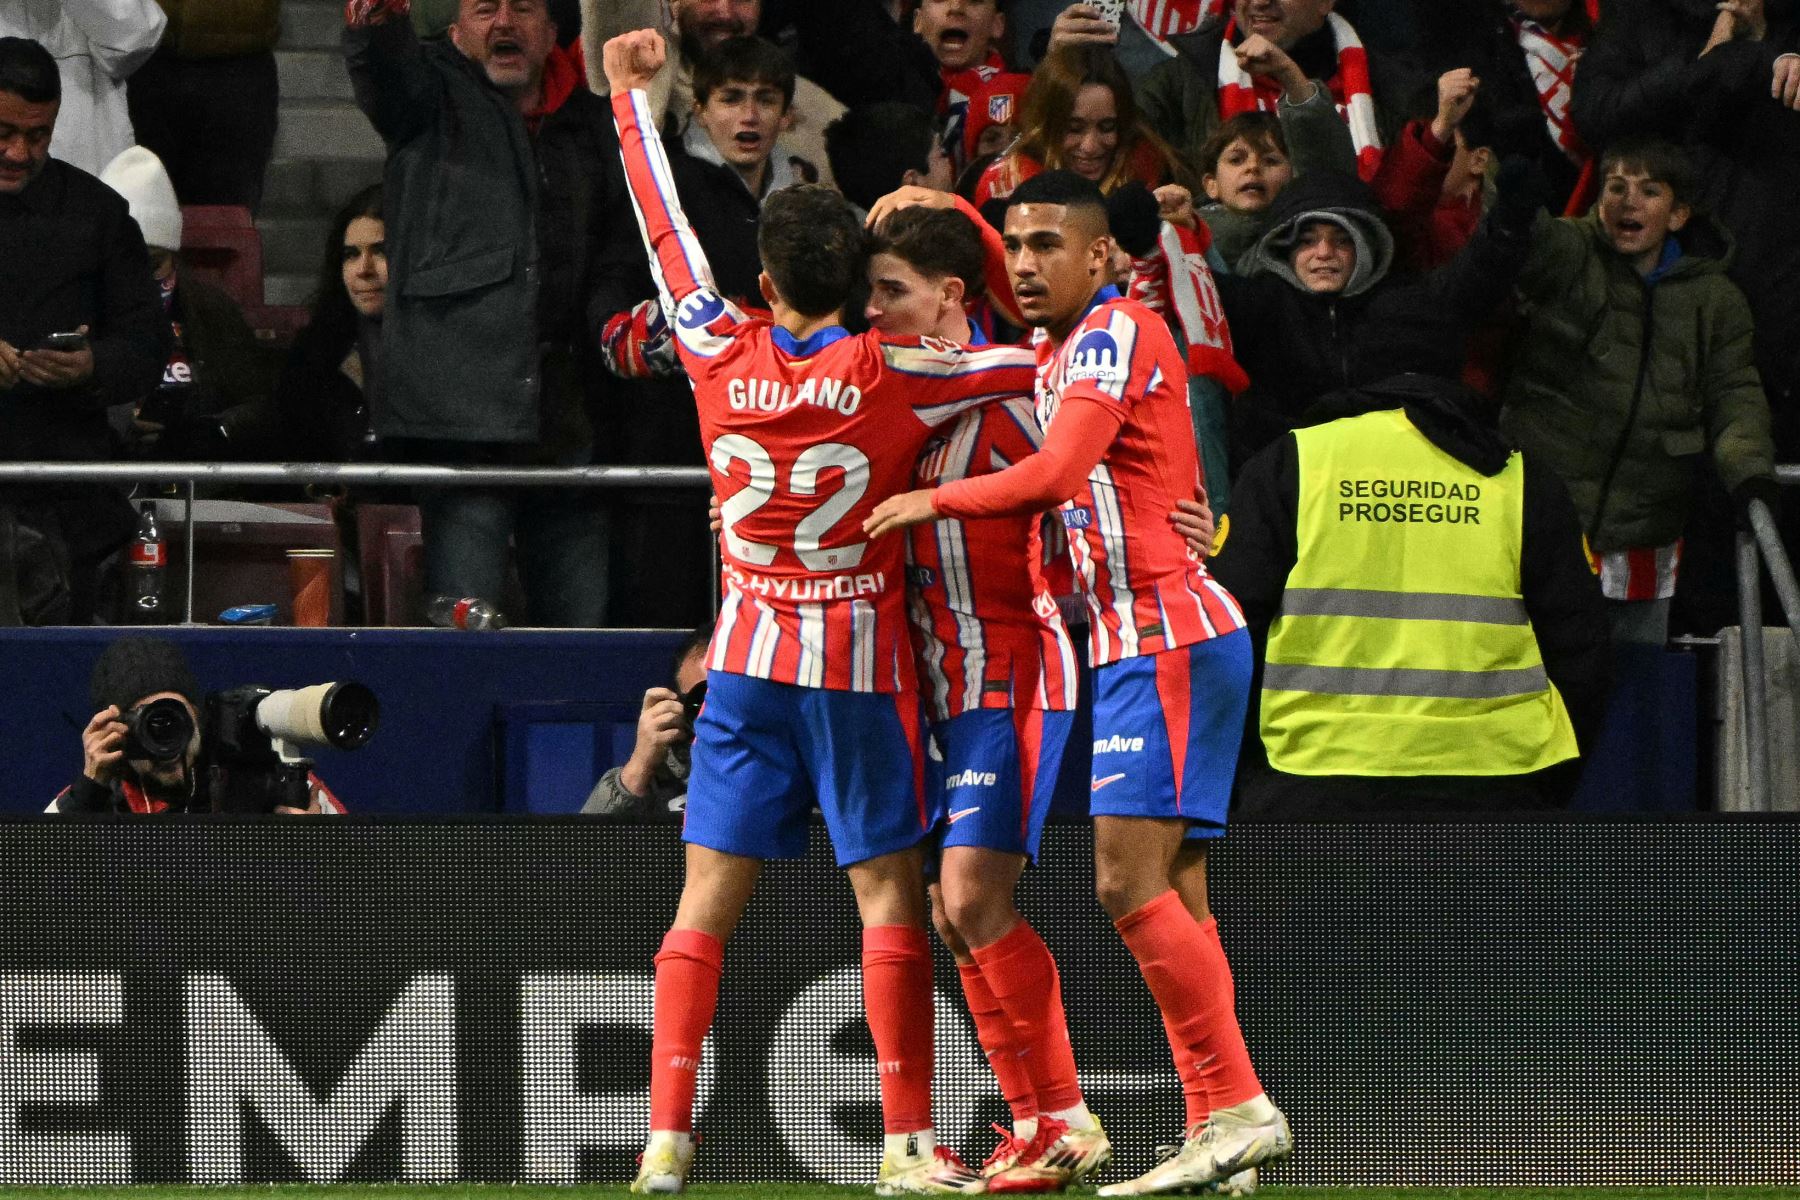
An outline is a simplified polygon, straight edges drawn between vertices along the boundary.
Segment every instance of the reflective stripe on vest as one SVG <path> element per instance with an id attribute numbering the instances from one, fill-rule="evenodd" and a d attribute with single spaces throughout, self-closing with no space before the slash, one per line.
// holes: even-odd
<path id="1" fill-rule="evenodd" d="M 1483 476 L 1430 443 L 1400 411 L 1386 411 L 1297 431 L 1299 490 L 1296 530 L 1298 554 L 1268 639 L 1261 700 L 1261 731 L 1271 765 L 1292 774 L 1382 776 L 1523 774 L 1574 757 L 1577 752 L 1566 709 L 1546 674 L 1519 588 L 1524 470 L 1516 454 L 1497 476 Z"/>

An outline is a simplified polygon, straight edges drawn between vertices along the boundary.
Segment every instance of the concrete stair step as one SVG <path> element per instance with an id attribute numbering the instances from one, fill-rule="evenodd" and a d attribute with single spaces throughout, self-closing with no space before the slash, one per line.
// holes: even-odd
<path id="1" fill-rule="evenodd" d="M 381 179 L 381 164 L 365 159 L 344 160 L 292 158 L 272 160 L 266 174 L 262 213 L 269 216 L 324 216 L 332 214 L 354 193 Z"/>
<path id="2" fill-rule="evenodd" d="M 339 49 L 344 24 L 343 4 L 324 0 L 288 0 L 282 6 L 280 39 L 277 44 L 279 49 Z"/>
<path id="3" fill-rule="evenodd" d="M 324 243 L 330 228 L 329 217 L 261 217 L 256 222 L 262 241 L 265 282 L 270 275 L 286 274 L 311 276 L 321 262 Z M 265 290 L 266 302 L 275 303 L 267 295 Z"/>
<path id="4" fill-rule="evenodd" d="M 351 85 L 342 54 L 334 50 L 281 50 L 276 55 L 281 98 L 285 101 L 318 99 L 348 101 L 354 100 Z"/>
<path id="5" fill-rule="evenodd" d="M 282 103 L 274 151 L 275 158 L 321 158 L 375 160 L 385 160 L 386 148 L 363 114 L 350 102 L 313 100 Z"/>

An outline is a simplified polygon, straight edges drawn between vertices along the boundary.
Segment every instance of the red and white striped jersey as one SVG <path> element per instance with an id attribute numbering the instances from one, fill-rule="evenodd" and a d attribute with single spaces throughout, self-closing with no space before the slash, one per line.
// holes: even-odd
<path id="1" fill-rule="evenodd" d="M 1029 394 L 1035 369 L 1031 351 L 1017 348 L 969 349 L 935 339 L 852 336 L 834 325 L 802 341 L 766 320 L 748 318 L 716 290 L 702 250 L 680 208 L 654 120 L 642 92 L 612 100 L 630 192 L 684 367 L 693 385 L 704 446 L 721 506 L 724 594 L 708 662 L 711 669 L 803 686 L 862 692 L 897 692 L 914 686 L 914 663 L 906 628 L 903 536 L 866 541 L 861 526 L 880 500 L 908 489 L 920 453 L 934 429 L 989 401 Z"/>
<path id="2" fill-rule="evenodd" d="M 972 709 L 1024 707 L 1053 711 L 1071 711 L 1076 704 L 1077 670 L 1073 647 L 1055 597 L 1072 589 L 1067 555 L 1060 535 L 1048 545 L 1036 533 L 1045 513 L 1028 516 L 971 520 L 947 519 L 916 526 L 909 532 L 910 610 L 922 689 L 931 721 L 943 721 Z M 914 474 L 916 486 L 923 488 L 1003 470 L 1036 451 L 1042 438 L 1030 401 L 1022 398 L 969 412 L 929 442 Z"/>
<path id="3" fill-rule="evenodd" d="M 1150 310 L 1107 287 L 1061 345 L 1052 346 L 1041 329 L 1035 338 L 1040 361 L 1037 400 L 1040 424 L 1048 430 L 1065 398 L 1080 395 L 1125 407 L 1126 413 L 1118 434 L 1077 495 L 1061 507 L 1077 578 L 1090 612 L 1090 661 L 1094 666 L 1201 642 L 1245 626 L 1237 601 L 1211 577 L 1169 522 L 1177 500 L 1194 498 L 1201 478 L 1188 404 L 1186 363 L 1165 323 Z"/>

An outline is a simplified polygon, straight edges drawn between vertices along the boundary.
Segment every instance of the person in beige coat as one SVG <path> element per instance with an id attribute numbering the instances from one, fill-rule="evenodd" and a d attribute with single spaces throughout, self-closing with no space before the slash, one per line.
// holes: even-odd
<path id="1" fill-rule="evenodd" d="M 694 110 L 692 78 L 694 60 L 728 38 L 756 33 L 761 15 L 761 0 L 582 0 L 582 41 L 591 86 L 599 95 L 607 94 L 601 67 L 601 46 L 615 35 L 642 28 L 658 28 L 681 52 L 669 57 L 650 90 L 651 107 L 661 116 L 664 134 L 684 135 Z M 824 128 L 846 111 L 844 106 L 817 84 L 799 77 L 789 115 L 790 127 L 781 137 L 784 151 L 815 166 L 821 182 L 833 186 L 824 140 Z"/>

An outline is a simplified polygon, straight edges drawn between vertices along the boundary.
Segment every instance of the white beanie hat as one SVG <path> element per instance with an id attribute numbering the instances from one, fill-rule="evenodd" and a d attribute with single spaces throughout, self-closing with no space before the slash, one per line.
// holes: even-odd
<path id="1" fill-rule="evenodd" d="M 162 162 L 154 153 L 140 146 L 132 146 L 123 151 L 106 166 L 99 178 L 127 201 L 130 213 L 139 226 L 147 246 L 165 250 L 178 250 L 181 245 L 183 222 L 181 210 L 171 181 Z"/>

